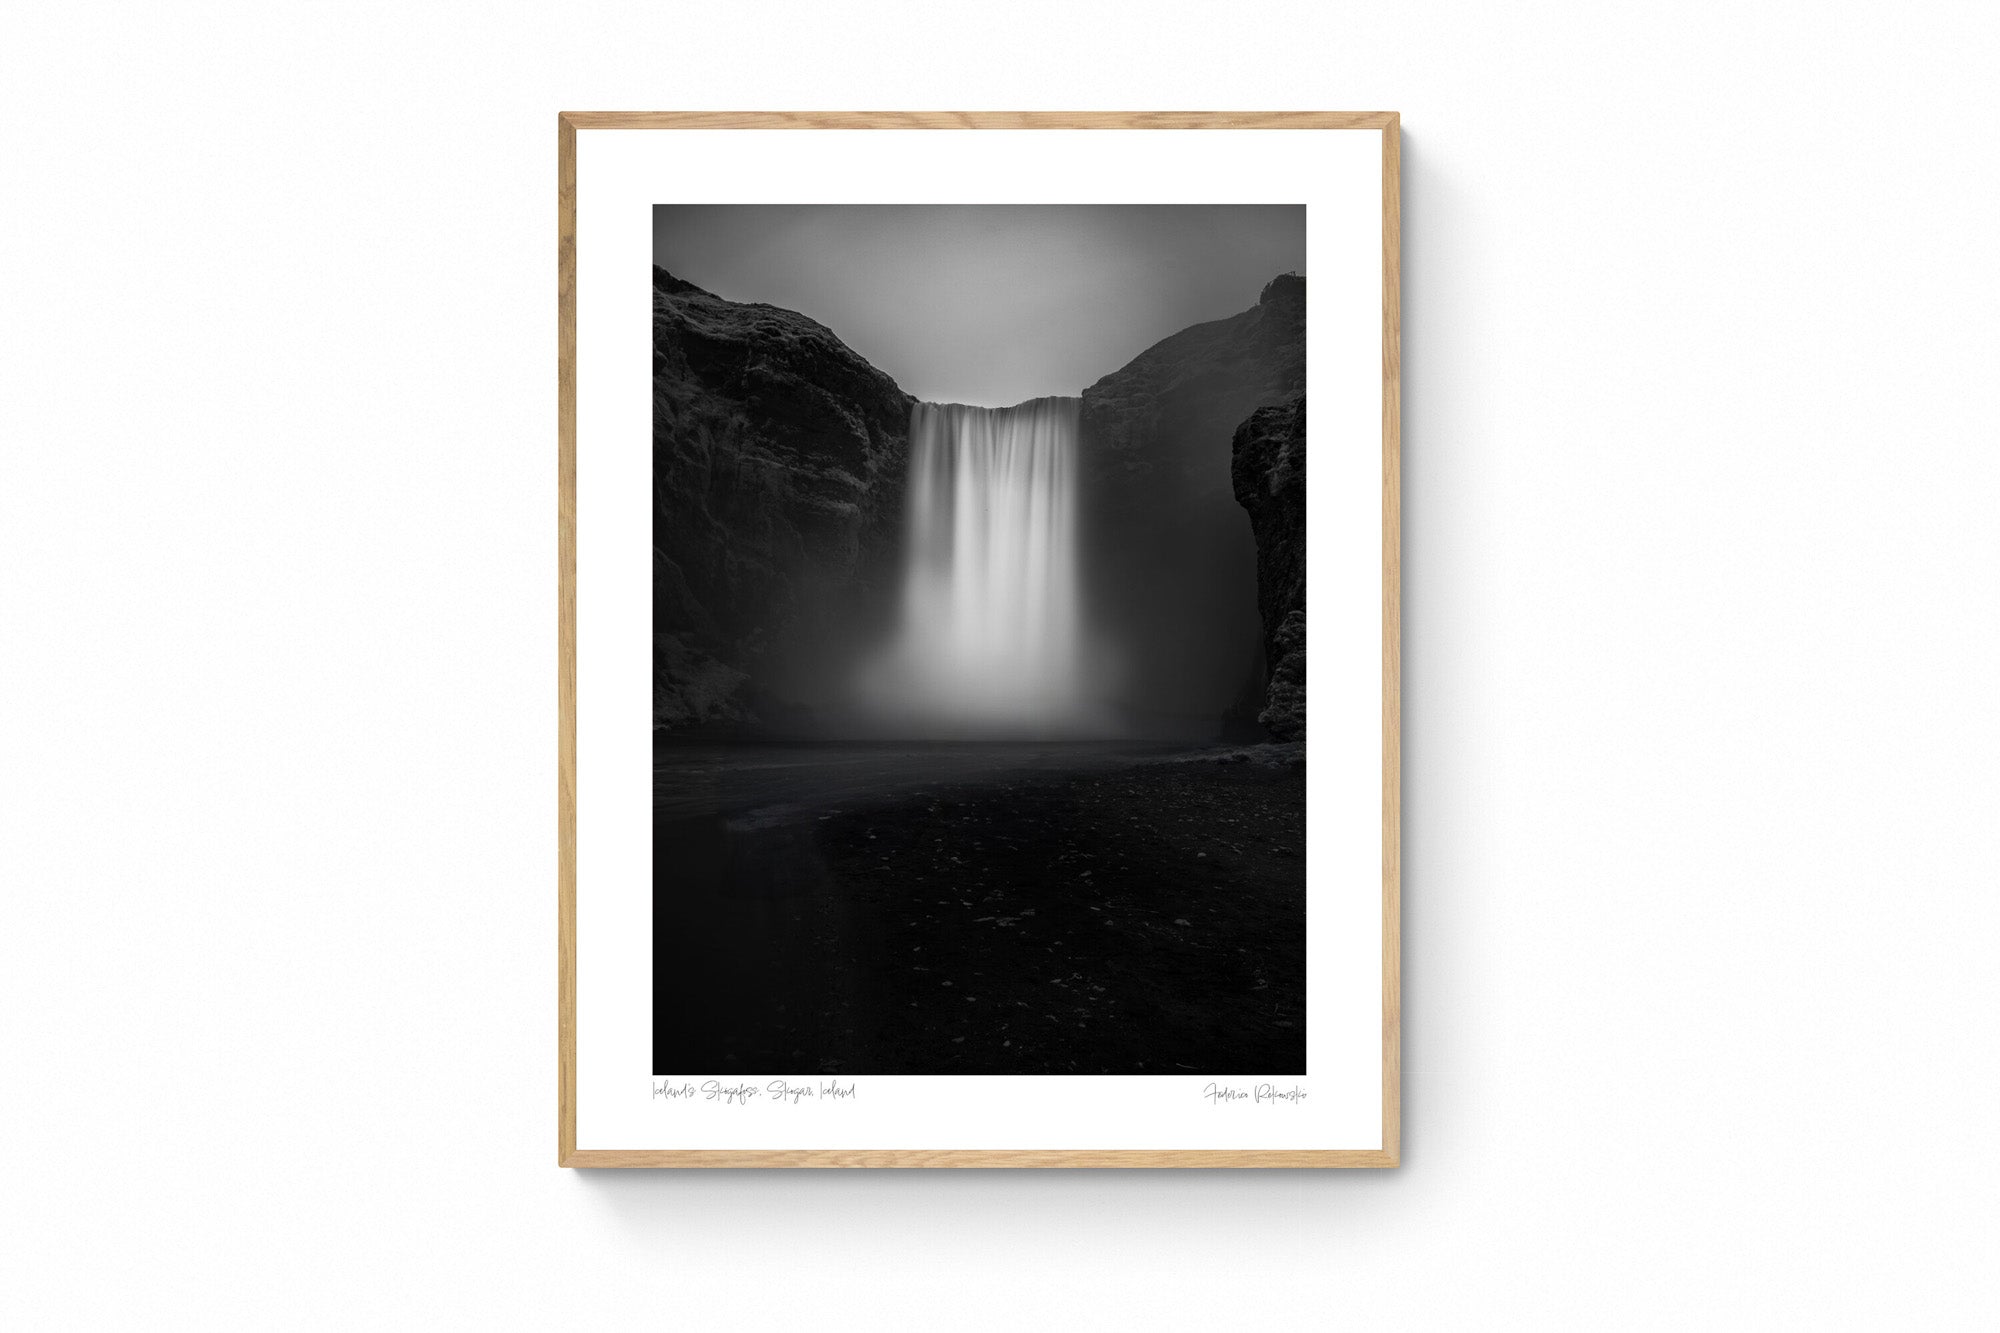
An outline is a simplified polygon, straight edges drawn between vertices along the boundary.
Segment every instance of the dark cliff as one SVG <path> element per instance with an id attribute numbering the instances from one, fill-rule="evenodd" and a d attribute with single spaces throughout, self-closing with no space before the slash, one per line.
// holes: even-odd
<path id="1" fill-rule="evenodd" d="M 792 703 L 810 703 L 841 674 L 845 657 L 879 629 L 893 593 L 912 399 L 822 325 L 797 312 L 724 300 L 655 267 L 653 297 L 655 726 L 776 721 Z"/>
<path id="2" fill-rule="evenodd" d="M 1288 405 L 1258 409 L 1236 430 L 1232 443 L 1232 477 L 1236 498 L 1249 515 L 1257 550 L 1257 605 L 1264 631 L 1267 684 L 1258 721 L 1274 738 L 1283 741 L 1304 739 L 1306 723 L 1305 678 L 1306 488 L 1306 403 L 1302 396 Z"/>
<path id="3" fill-rule="evenodd" d="M 1082 473 L 1090 613 L 1124 655 L 1121 695 L 1137 715 L 1213 725 L 1242 693 L 1247 679 L 1264 680 L 1263 631 L 1258 614 L 1256 542 L 1236 499 L 1231 474 L 1231 441 L 1239 424 L 1258 408 L 1291 402 L 1305 387 L 1305 278 L 1284 274 L 1267 285 L 1255 306 L 1228 318 L 1192 326 L 1160 342 L 1082 393 Z"/>

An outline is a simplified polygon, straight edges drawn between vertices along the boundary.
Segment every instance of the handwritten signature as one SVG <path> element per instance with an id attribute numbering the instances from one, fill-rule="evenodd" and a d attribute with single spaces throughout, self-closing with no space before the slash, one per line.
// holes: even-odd
<path id="1" fill-rule="evenodd" d="M 1295 1085 L 1290 1088 L 1283 1088 L 1271 1083 L 1261 1083 L 1248 1090 L 1211 1082 L 1204 1089 L 1202 1095 L 1214 1105 L 1245 1101 L 1260 1105 L 1285 1103 L 1295 1105 L 1302 1103 L 1309 1095 L 1302 1087 Z"/>

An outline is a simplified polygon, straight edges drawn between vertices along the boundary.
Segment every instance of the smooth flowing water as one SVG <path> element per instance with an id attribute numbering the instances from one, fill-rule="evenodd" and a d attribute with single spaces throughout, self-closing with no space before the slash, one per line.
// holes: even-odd
<path id="1" fill-rule="evenodd" d="M 934 733 L 999 731 L 1054 735 L 1086 730 L 1085 645 L 1079 600 L 1076 483 L 1080 398 L 1045 397 L 1004 409 L 919 402 L 912 411 L 902 615 L 897 641 L 873 675 L 875 709 Z"/>

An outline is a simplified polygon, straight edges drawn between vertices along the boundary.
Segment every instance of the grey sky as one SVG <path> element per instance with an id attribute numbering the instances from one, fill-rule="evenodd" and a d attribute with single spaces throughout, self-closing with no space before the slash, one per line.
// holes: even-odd
<path id="1" fill-rule="evenodd" d="M 920 399 L 1001 406 L 1051 394 L 1073 395 L 1181 327 L 1248 309 L 1271 276 L 1306 269 L 1303 205 L 1157 206 L 710 206 L 661 205 L 654 209 L 654 262 L 727 300 L 769 303 L 809 314 Z"/>

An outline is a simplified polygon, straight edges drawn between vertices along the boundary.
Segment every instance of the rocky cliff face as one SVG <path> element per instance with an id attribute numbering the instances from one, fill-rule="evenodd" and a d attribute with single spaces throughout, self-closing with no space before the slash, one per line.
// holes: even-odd
<path id="1" fill-rule="evenodd" d="M 1275 739 L 1286 741 L 1305 738 L 1306 407 L 1303 395 L 1287 405 L 1259 409 L 1240 425 L 1232 440 L 1232 478 L 1236 499 L 1248 513 L 1257 549 L 1257 606 L 1263 626 L 1268 681 L 1258 721 Z"/>
<path id="2" fill-rule="evenodd" d="M 1215 723 L 1241 693 L 1246 680 L 1263 675 L 1263 631 L 1257 612 L 1257 546 L 1232 487 L 1230 443 L 1239 424 L 1257 408 L 1291 402 L 1305 386 L 1305 278 L 1285 274 L 1268 283 L 1256 306 L 1228 318 L 1193 326 L 1162 341 L 1083 392 L 1082 479 L 1091 613 L 1124 653 L 1122 693 L 1139 713 Z"/>
<path id="3" fill-rule="evenodd" d="M 1228 318 L 1191 326 L 1151 347 L 1083 392 L 1086 434 L 1094 452 L 1091 467 L 1145 490 L 1165 478 L 1191 478 L 1214 483 L 1213 451 L 1203 447 L 1230 436 L 1249 410 L 1288 400 L 1304 391 L 1306 279 L 1283 274 L 1265 286 L 1257 305 Z"/>
<path id="4" fill-rule="evenodd" d="M 893 593 L 912 399 L 823 326 L 798 312 L 722 299 L 655 267 L 653 292 L 655 726 L 673 728 L 710 723 L 773 722 L 839 672 L 839 658 L 882 619 Z"/>

